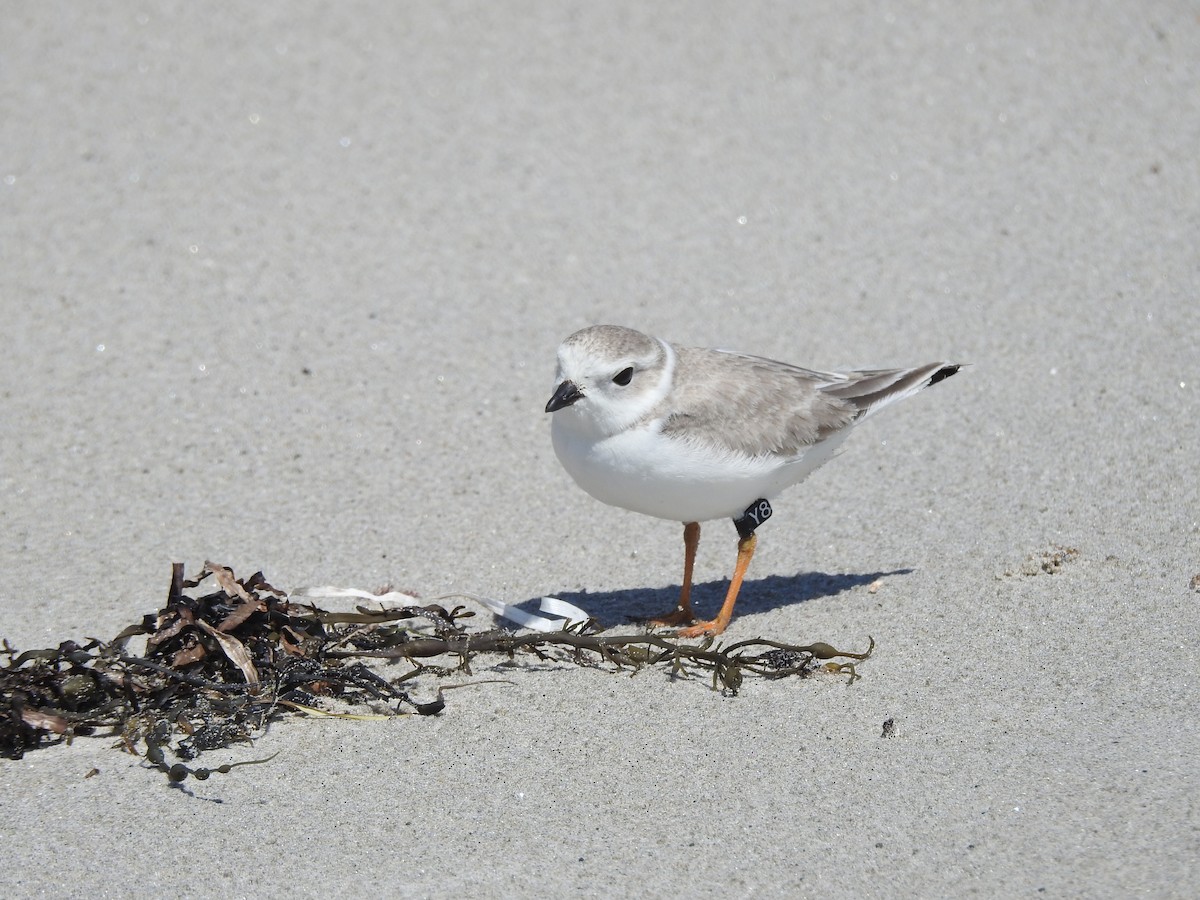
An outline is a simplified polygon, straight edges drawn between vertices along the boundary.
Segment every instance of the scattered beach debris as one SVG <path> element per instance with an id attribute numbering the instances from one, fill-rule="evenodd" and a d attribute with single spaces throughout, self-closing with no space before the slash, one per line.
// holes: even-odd
<path id="1" fill-rule="evenodd" d="M 1064 565 L 1075 560 L 1079 555 L 1079 549 L 1055 544 L 1045 550 L 1030 554 L 1016 570 L 1009 569 L 1002 574 L 1006 577 L 1017 575 L 1029 577 L 1045 574 L 1053 575 L 1059 573 Z"/>
<path id="2" fill-rule="evenodd" d="M 70 741 L 77 735 L 114 733 L 128 752 L 139 754 L 176 784 L 189 777 L 200 779 L 273 758 L 249 760 L 211 768 L 186 765 L 203 752 L 248 741 L 283 716 L 310 715 L 365 719 L 438 714 L 445 708 L 444 691 L 499 679 L 482 679 L 463 684 L 442 684 L 439 679 L 456 673 L 470 676 L 482 653 L 574 664 L 617 671 L 659 666 L 675 676 L 710 673 L 713 689 L 737 695 L 747 672 L 770 680 L 824 671 L 859 678 L 855 664 L 870 657 L 875 642 L 863 653 L 844 652 L 824 643 L 796 645 L 765 639 L 718 643 L 712 638 L 691 644 L 653 633 L 607 634 L 593 621 L 567 617 L 559 630 L 521 633 L 500 630 L 468 631 L 465 623 L 476 614 L 463 606 L 421 605 L 413 593 L 384 594 L 404 604 L 384 607 L 381 596 L 355 592 L 340 594 L 373 601 L 347 612 L 330 611 L 298 598 L 333 589 L 315 589 L 290 596 L 267 582 L 260 571 L 241 580 L 228 568 L 208 561 L 196 577 L 185 581 L 182 563 L 173 565 L 166 606 L 126 628 L 111 641 L 64 642 L 55 648 L 20 652 L 4 641 L 0 661 L 0 755 L 15 759 L 30 750 Z M 413 685 L 421 676 L 433 677 L 432 697 L 415 697 Z M 392 674 L 394 664 L 404 664 L 404 672 Z M 568 616 L 561 607 L 546 610 Z"/>

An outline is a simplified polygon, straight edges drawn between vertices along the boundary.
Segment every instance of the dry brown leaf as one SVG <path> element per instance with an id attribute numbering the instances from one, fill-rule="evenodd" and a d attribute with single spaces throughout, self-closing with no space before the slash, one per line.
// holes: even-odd
<path id="1" fill-rule="evenodd" d="M 263 591 L 271 594 L 281 599 L 286 599 L 287 595 L 285 591 L 275 588 L 265 580 L 264 574 L 260 571 L 252 575 L 243 582 L 247 589 L 253 591 Z"/>
<path id="2" fill-rule="evenodd" d="M 266 606 L 262 601 L 256 600 L 238 603 L 220 624 L 218 630 L 225 633 L 230 632 L 243 623 L 256 611 L 266 611 Z"/>
<path id="3" fill-rule="evenodd" d="M 167 608 L 173 607 L 179 604 L 183 597 L 182 591 L 184 583 L 184 563 L 173 563 L 171 581 L 169 586 Z"/>
<path id="4" fill-rule="evenodd" d="M 196 623 L 200 628 L 217 640 L 226 656 L 243 674 L 251 688 L 250 693 L 258 693 L 259 676 L 250 654 L 245 645 L 235 637 L 221 632 L 214 628 L 202 619 L 198 619 Z"/>
<path id="5" fill-rule="evenodd" d="M 151 635 L 147 640 L 147 647 L 151 649 L 156 647 L 161 643 L 177 635 L 189 622 L 182 617 L 178 617 L 171 625 L 166 628 L 162 628 Z"/>
<path id="6" fill-rule="evenodd" d="M 252 602 L 254 598 L 237 580 L 231 569 L 209 561 L 205 561 L 205 566 L 216 578 L 223 591 L 230 597 L 236 597 L 246 602 Z"/>
<path id="7" fill-rule="evenodd" d="M 289 626 L 286 626 L 278 631 L 281 648 L 290 656 L 304 657 L 308 656 L 303 647 L 304 639 L 299 635 Z"/>
<path id="8" fill-rule="evenodd" d="M 201 660 L 207 655 L 207 651 L 203 644 L 197 643 L 189 647 L 177 651 L 172 658 L 171 665 L 175 668 L 181 668 Z"/>
<path id="9" fill-rule="evenodd" d="M 27 725 L 62 735 L 67 732 L 68 722 L 61 716 L 30 709 L 23 709 L 21 715 L 22 719 Z"/>

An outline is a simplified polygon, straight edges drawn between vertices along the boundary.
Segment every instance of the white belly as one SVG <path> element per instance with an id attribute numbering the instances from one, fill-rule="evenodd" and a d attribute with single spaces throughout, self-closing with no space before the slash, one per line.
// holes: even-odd
<path id="1" fill-rule="evenodd" d="M 652 516 L 680 522 L 701 522 L 714 519 L 739 517 L 757 498 L 771 499 L 788 486 L 797 483 L 834 455 L 845 436 L 844 431 L 792 458 L 722 454 L 700 445 L 663 436 L 648 428 L 632 429 L 598 440 L 576 435 L 556 417 L 552 424 L 553 447 L 562 465 L 584 490 L 604 503 Z"/>

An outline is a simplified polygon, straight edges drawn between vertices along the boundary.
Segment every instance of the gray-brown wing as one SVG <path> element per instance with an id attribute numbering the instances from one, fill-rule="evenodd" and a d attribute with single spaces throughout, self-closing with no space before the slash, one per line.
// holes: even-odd
<path id="1" fill-rule="evenodd" d="M 929 363 L 909 368 L 858 370 L 839 372 L 822 372 L 764 358 L 732 353 L 762 366 L 793 373 L 798 377 L 811 380 L 820 391 L 851 403 L 855 410 L 855 418 L 864 418 L 895 400 L 908 396 L 951 376 L 962 368 L 961 364 L 941 362 Z"/>
<path id="2" fill-rule="evenodd" d="M 885 369 L 844 372 L 821 372 L 765 358 L 730 352 L 677 347 L 677 370 L 671 404 L 673 410 L 664 427 L 664 432 L 685 435 L 753 455 L 773 454 L 790 456 L 884 406 L 953 375 L 961 367 L 957 364 L 933 363 L 906 369 Z"/>
<path id="3" fill-rule="evenodd" d="M 659 411 L 668 414 L 662 431 L 754 456 L 769 455 L 792 456 L 851 422 L 858 412 L 853 402 L 829 393 L 828 388 L 844 384 L 845 376 L 808 370 L 762 358 L 733 353 L 691 348 L 676 348 L 677 359 L 673 390 L 668 402 L 671 408 Z"/>

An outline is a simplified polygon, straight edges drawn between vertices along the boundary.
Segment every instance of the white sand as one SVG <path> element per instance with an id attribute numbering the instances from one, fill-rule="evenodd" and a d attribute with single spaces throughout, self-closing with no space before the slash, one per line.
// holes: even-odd
<path id="1" fill-rule="evenodd" d="M 1200 569 L 1200 272 L 1199 268 L 1200 29 L 1191 3 L 1018 6 L 971 13 L 954 4 L 797 11 L 789 4 L 424 5 L 263 3 L 225 7 L 166 4 L 10 4 L 0 22 L 5 88 L 0 97 L 0 634 L 22 649 L 114 632 L 162 604 L 172 561 L 216 560 L 290 588 L 325 583 L 483 592 L 510 601 L 564 594 L 612 623 L 671 604 L 681 573 L 680 528 L 598 505 L 573 486 L 552 457 L 545 414 L 557 341 L 591 321 L 625 323 L 681 342 L 727 346 L 820 367 L 965 359 L 973 368 L 866 425 L 843 457 L 776 502 L 729 636 L 879 646 L 861 680 L 749 681 L 736 699 L 650 671 L 632 679 L 564 666 L 453 694 L 442 717 L 380 724 L 296 721 L 208 764 L 281 752 L 272 764 L 189 785 L 190 798 L 100 738 L 0 762 L 0 854 L 7 896 L 625 896 L 1187 895 L 1200 871 L 1199 595 L 1188 582 Z M 733 528 L 714 522 L 701 545 L 699 607 L 715 608 L 734 558 Z M 1080 552 L 1056 574 L 1020 575 L 1023 564 L 1058 544 Z"/>

